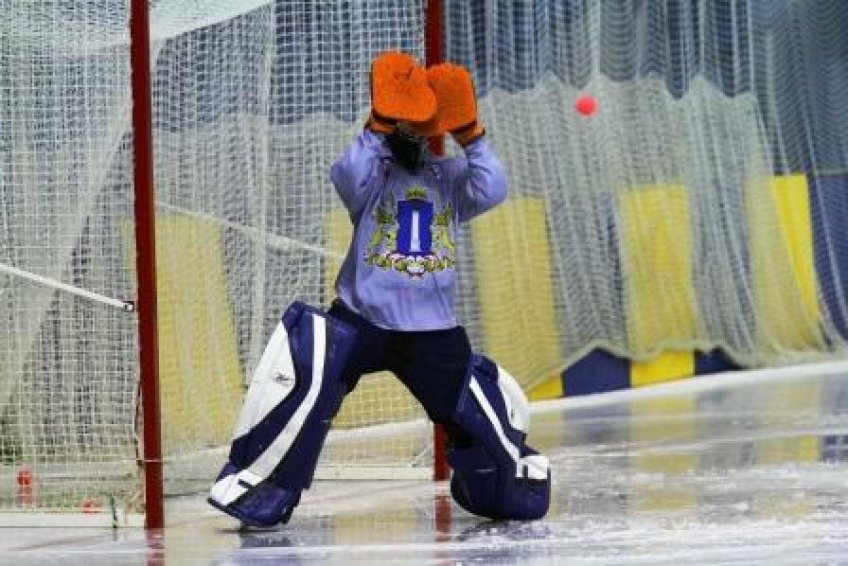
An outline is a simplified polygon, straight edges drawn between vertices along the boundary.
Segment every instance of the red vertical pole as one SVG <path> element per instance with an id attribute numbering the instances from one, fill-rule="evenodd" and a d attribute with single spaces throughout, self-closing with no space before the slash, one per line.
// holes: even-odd
<path id="1" fill-rule="evenodd" d="M 442 43 L 442 5 L 441 0 L 427 0 L 426 5 L 425 38 L 425 63 L 428 66 L 443 62 Z M 435 480 L 439 481 L 448 479 L 449 475 L 445 452 L 445 434 L 442 426 L 434 425 L 434 459 L 433 463 L 434 471 L 433 476 Z M 438 156 L 444 153 L 444 144 L 443 135 L 429 139 L 431 151 Z"/>
<path id="2" fill-rule="evenodd" d="M 161 439 L 158 372 L 157 298 L 156 279 L 155 230 L 155 209 L 153 169 L 152 108 L 149 25 L 149 9 L 147 0 L 131 0 L 129 18 L 134 172 L 136 258 L 137 280 L 137 303 L 139 334 L 139 352 L 143 433 L 143 452 L 142 456 L 144 476 L 145 526 L 149 529 L 160 528 L 164 526 Z"/>
<path id="3" fill-rule="evenodd" d="M 426 66 L 430 66 L 443 62 L 442 39 L 442 7 L 441 0 L 427 0 L 426 5 L 425 38 L 425 62 Z M 438 155 L 442 155 L 444 151 L 444 143 L 443 136 L 430 138 L 430 147 L 432 152 Z"/>

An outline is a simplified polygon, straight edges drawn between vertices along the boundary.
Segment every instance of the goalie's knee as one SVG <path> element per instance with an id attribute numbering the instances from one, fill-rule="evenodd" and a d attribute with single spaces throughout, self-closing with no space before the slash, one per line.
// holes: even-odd
<path id="1" fill-rule="evenodd" d="M 454 415 L 454 422 L 471 440 L 466 447 L 450 447 L 447 460 L 453 469 L 451 492 L 457 503 L 470 512 L 493 519 L 537 519 L 545 515 L 549 507 L 550 493 L 550 474 L 548 459 L 525 444 L 529 405 L 520 387 L 508 373 L 486 357 L 474 355 Z"/>

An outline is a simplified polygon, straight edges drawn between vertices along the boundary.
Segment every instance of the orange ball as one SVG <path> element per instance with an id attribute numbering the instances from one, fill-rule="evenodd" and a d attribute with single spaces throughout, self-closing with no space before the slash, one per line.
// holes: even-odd
<path id="1" fill-rule="evenodd" d="M 575 102 L 575 108 L 578 113 L 584 116 L 589 116 L 594 114 L 597 110 L 598 104 L 596 99 L 589 95 L 580 95 Z"/>
<path id="2" fill-rule="evenodd" d="M 26 469 L 21 469 L 17 475 L 17 482 L 19 486 L 30 486 L 32 482 L 32 475 L 30 471 Z"/>
<path id="3" fill-rule="evenodd" d="M 85 499 L 82 504 L 82 513 L 89 514 L 98 513 L 99 509 L 96 503 L 90 499 Z"/>

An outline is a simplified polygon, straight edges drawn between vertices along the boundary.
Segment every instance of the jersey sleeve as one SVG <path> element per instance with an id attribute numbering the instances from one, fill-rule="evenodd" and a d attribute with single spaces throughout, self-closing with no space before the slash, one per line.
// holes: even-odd
<path id="1" fill-rule="evenodd" d="M 465 149 L 465 159 L 454 160 L 454 188 L 459 222 L 466 222 L 498 205 L 506 199 L 507 193 L 507 177 L 504 167 L 486 140 L 482 138 L 468 145 Z"/>
<path id="2" fill-rule="evenodd" d="M 357 215 L 367 200 L 372 178 L 377 173 L 381 155 L 382 136 L 364 128 L 333 164 L 330 171 L 330 179 L 352 218 Z"/>

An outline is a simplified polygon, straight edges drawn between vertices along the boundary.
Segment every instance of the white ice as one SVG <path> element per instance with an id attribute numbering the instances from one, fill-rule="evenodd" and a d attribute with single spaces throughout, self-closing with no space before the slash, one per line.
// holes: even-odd
<path id="1" fill-rule="evenodd" d="M 206 506 L 200 496 L 167 500 L 166 513 L 169 526 L 161 532 L 145 534 L 142 530 L 38 529 L 0 529 L 0 562 L 12 564 L 385 564 L 833 564 L 848 563 L 848 365 L 838 369 L 831 366 L 800 367 L 776 372 L 705 377 L 653 388 L 546 403 L 534 415 L 529 441 L 551 457 L 554 479 L 551 511 L 544 520 L 529 523 L 484 521 L 466 513 L 452 503 L 445 484 L 416 481 L 318 483 L 307 493 L 290 524 L 275 531 L 240 533 L 234 522 Z"/>

